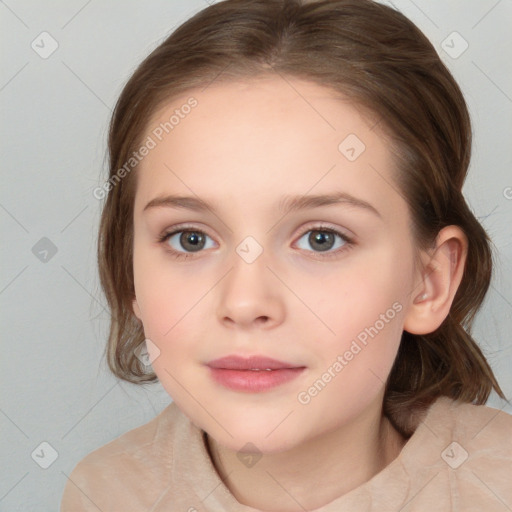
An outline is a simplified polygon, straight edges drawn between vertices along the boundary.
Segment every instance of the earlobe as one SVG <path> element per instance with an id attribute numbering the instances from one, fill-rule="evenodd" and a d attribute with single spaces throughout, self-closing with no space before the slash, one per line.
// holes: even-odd
<path id="1" fill-rule="evenodd" d="M 425 268 L 422 273 L 421 286 L 417 287 L 411 297 L 409 308 L 404 320 L 404 330 L 412 334 L 427 334 L 436 330 L 442 323 L 448 315 L 457 290 L 461 282 L 467 253 L 467 238 L 461 229 L 456 226 L 447 226 L 440 231 L 436 240 L 436 247 Z"/>

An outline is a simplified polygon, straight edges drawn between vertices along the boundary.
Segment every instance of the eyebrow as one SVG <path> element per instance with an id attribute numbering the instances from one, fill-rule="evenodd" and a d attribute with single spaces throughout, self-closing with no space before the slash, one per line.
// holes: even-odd
<path id="1" fill-rule="evenodd" d="M 285 214 L 300 210 L 335 205 L 344 205 L 353 206 L 372 213 L 382 219 L 382 217 L 378 210 L 371 204 L 361 199 L 355 197 L 345 192 L 337 192 L 331 194 L 291 196 L 283 196 L 278 204 L 279 211 Z M 173 195 L 166 195 L 157 197 L 148 202 L 143 211 L 144 212 L 150 209 L 163 207 L 181 209 L 187 209 L 199 212 L 203 212 L 207 211 L 216 212 L 216 207 L 197 197 Z"/>

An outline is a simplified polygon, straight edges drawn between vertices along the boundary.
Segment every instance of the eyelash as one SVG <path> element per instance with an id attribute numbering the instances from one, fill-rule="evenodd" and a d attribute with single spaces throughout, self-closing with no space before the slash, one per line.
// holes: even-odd
<path id="1" fill-rule="evenodd" d="M 307 251 L 320 255 L 320 258 L 327 259 L 336 257 L 341 253 L 351 249 L 355 245 L 353 240 L 346 235 L 330 227 L 322 225 L 316 225 L 305 230 L 298 238 L 300 240 L 306 233 L 313 232 L 330 233 L 339 236 L 345 243 L 343 247 L 333 251 L 327 251 L 323 253 L 319 251 Z M 187 232 L 193 232 L 202 234 L 209 236 L 208 234 L 201 230 L 193 228 L 192 226 L 179 226 L 179 227 L 161 234 L 157 239 L 158 243 L 165 245 L 165 250 L 171 254 L 176 260 L 194 258 L 194 253 L 183 252 L 174 250 L 166 243 L 170 237 L 178 233 Z"/>

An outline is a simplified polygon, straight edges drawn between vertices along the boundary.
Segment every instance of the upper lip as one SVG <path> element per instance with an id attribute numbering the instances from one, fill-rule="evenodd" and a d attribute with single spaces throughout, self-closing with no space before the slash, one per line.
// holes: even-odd
<path id="1" fill-rule="evenodd" d="M 253 369 L 264 370 L 268 369 L 273 370 L 291 368 L 299 368 L 304 367 L 298 365 L 259 355 L 256 355 L 245 357 L 234 355 L 231 355 L 213 360 L 207 363 L 208 366 L 212 368 L 217 368 L 237 370 L 249 370 Z"/>

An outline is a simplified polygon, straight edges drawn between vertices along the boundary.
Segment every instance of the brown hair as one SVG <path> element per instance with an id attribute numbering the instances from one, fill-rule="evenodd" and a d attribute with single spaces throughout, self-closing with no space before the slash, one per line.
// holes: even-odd
<path id="1" fill-rule="evenodd" d="M 253 78 L 274 73 L 307 80 L 332 89 L 347 97 L 364 112 L 373 114 L 391 139 L 397 163 L 396 187 L 407 201 L 411 214 L 414 237 L 418 248 L 432 247 L 439 230 L 448 225 L 458 225 L 467 236 L 469 245 L 464 273 L 448 316 L 439 328 L 427 335 L 414 335 L 404 331 L 397 357 L 386 384 L 384 411 L 402 434 L 409 436 L 414 429 L 409 422 L 412 411 L 423 409 L 441 395 L 481 405 L 486 402 L 492 389 L 505 398 L 487 361 L 470 334 L 473 320 L 489 287 L 492 273 L 491 241 L 467 205 L 462 193 L 471 153 L 471 126 L 468 112 L 461 90 L 425 35 L 402 14 L 384 5 L 367 0 L 227 0 L 207 7 L 182 24 L 140 64 L 122 91 L 112 117 L 109 135 L 110 178 L 114 177 L 140 143 L 151 117 L 159 107 L 190 90 L 216 82 Z M 111 325 L 106 351 L 109 368 L 119 378 L 135 383 L 156 381 L 156 374 L 148 373 L 135 355 L 145 339 L 141 322 L 133 315 L 132 302 L 135 296 L 133 276 L 133 210 L 136 187 L 136 165 L 133 171 L 110 188 L 102 212 L 98 243 L 98 259 L 101 284 L 111 310 Z"/>

